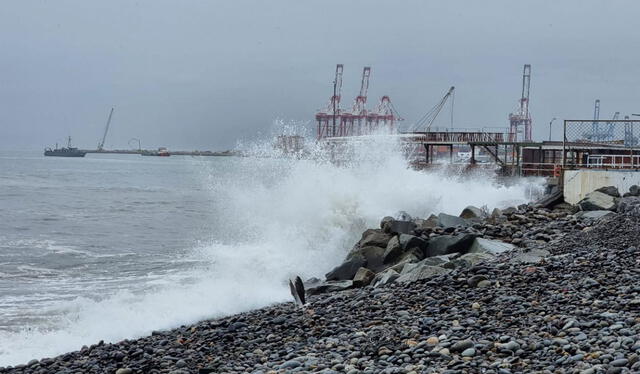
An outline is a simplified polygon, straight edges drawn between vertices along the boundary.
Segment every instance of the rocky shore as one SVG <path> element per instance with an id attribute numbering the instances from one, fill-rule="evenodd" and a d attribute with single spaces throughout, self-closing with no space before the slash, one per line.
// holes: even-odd
<path id="1" fill-rule="evenodd" d="M 612 187 L 592 192 L 575 207 L 553 196 L 539 203 L 492 211 L 469 206 L 458 217 L 442 214 L 417 220 L 405 214 L 384 218 L 379 228 L 367 230 L 342 263 L 327 274 L 324 280 L 307 280 L 308 305 L 300 309 L 292 302 L 170 330 L 154 332 L 151 336 L 110 344 L 100 343 L 53 358 L 37 360 L 14 367 L 0 368 L 0 373 L 275 373 L 304 372 L 341 373 L 617 373 L 640 372 L 640 228 L 640 189 L 634 188 L 622 195 Z"/>

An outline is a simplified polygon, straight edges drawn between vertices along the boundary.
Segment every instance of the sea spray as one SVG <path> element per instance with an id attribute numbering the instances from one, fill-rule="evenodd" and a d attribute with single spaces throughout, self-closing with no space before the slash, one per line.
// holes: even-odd
<path id="1" fill-rule="evenodd" d="M 539 180 L 518 180 L 508 186 L 497 184 L 491 174 L 453 175 L 442 172 L 423 172 L 408 167 L 401 145 L 390 137 L 371 136 L 345 143 L 339 151 L 309 142 L 304 155 L 289 157 L 273 147 L 270 142 L 254 144 L 243 152 L 249 157 L 228 159 L 224 164 L 213 167 L 203 161 L 202 167 L 215 201 L 215 218 L 209 223 L 211 239 L 192 249 L 186 256 L 194 266 L 149 287 L 141 294 L 126 289 L 102 299 L 84 297 L 58 304 L 62 317 L 49 329 L 32 328 L 17 332 L 5 332 L 0 335 L 0 365 L 14 365 L 38 358 L 60 354 L 103 340 L 109 342 L 150 334 L 154 330 L 170 328 L 203 319 L 235 313 L 290 299 L 285 281 L 292 274 L 320 277 L 340 262 L 365 228 L 378 227 L 380 218 L 403 210 L 414 216 L 423 217 L 440 212 L 457 214 L 467 205 L 501 207 L 525 202 L 532 187 L 540 184 Z M 219 168 L 227 168 L 225 174 Z"/>

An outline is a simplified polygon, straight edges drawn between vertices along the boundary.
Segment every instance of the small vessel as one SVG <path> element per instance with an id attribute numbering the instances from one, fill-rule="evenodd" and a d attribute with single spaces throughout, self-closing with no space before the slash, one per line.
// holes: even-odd
<path id="1" fill-rule="evenodd" d="M 153 151 L 145 150 L 140 153 L 143 156 L 158 156 L 165 157 L 170 156 L 170 153 L 167 148 L 163 147 L 159 147 L 157 151 Z"/>
<path id="2" fill-rule="evenodd" d="M 58 148 L 57 143 L 55 149 L 45 148 L 44 155 L 47 156 L 70 157 L 84 157 L 87 152 L 71 146 L 71 138 L 69 135 L 67 147 Z"/>

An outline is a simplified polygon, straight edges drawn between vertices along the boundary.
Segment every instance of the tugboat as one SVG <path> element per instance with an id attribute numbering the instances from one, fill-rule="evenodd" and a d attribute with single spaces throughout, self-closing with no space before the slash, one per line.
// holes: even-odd
<path id="1" fill-rule="evenodd" d="M 45 148 L 44 155 L 47 156 L 70 157 L 84 157 L 87 152 L 71 146 L 71 138 L 69 135 L 68 139 L 68 143 L 67 147 L 58 148 L 57 142 L 56 144 L 56 148 L 52 150 L 51 148 Z"/>

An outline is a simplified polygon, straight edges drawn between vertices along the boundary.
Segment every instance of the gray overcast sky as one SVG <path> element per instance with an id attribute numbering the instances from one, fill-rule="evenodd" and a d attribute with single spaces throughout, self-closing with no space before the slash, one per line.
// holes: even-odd
<path id="1" fill-rule="evenodd" d="M 397 109 L 410 124 L 435 104 L 451 85 L 456 85 L 455 117 L 457 127 L 507 126 L 507 115 L 517 107 L 523 63 L 532 64 L 531 109 L 534 120 L 534 138 L 546 137 L 550 118 L 591 118 L 595 98 L 602 99 L 602 118 L 621 110 L 623 114 L 640 113 L 640 31 L 640 2 L 574 0 L 552 1 L 300 1 L 177 1 L 155 0 L 125 1 L 3 0 L 0 4 L 0 149 L 41 148 L 72 135 L 79 147 L 94 147 L 100 139 L 110 106 L 116 106 L 113 125 L 105 146 L 124 148 L 132 137 L 142 138 L 143 147 L 167 146 L 173 149 L 227 149 L 239 139 L 268 133 L 274 120 L 312 120 L 315 110 L 324 105 L 329 97 L 336 62 L 345 64 L 343 99 L 349 106 L 357 92 L 362 66 L 372 65 L 369 105 L 385 94 L 390 95 Z"/>

